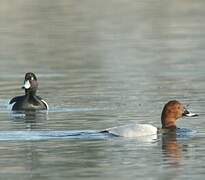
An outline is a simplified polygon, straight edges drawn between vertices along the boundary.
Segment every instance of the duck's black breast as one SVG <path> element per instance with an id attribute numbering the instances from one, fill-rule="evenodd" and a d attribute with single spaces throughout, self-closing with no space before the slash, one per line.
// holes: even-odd
<path id="1" fill-rule="evenodd" d="M 37 96 L 29 96 L 29 97 L 25 95 L 26 96 L 18 96 L 13 98 L 10 102 L 10 104 L 13 104 L 12 109 L 13 110 L 17 111 L 20 110 L 47 110 L 48 108 L 47 103 L 44 101 L 43 101 L 41 97 Z"/>

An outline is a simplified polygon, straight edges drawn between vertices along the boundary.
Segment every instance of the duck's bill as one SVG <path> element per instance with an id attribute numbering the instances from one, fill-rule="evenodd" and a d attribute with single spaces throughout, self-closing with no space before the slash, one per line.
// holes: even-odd
<path id="1" fill-rule="evenodd" d="M 28 89 L 32 86 L 31 85 L 29 81 L 28 79 L 27 81 L 25 81 L 23 86 L 21 87 L 24 89 Z"/>
<path id="2" fill-rule="evenodd" d="M 198 114 L 192 113 L 185 109 L 184 113 L 183 114 L 184 116 L 189 117 L 194 117 L 198 116 Z"/>
<path id="3" fill-rule="evenodd" d="M 192 113 L 187 113 L 189 114 L 185 114 L 185 116 L 190 117 L 194 117 L 198 116 L 198 114 Z"/>

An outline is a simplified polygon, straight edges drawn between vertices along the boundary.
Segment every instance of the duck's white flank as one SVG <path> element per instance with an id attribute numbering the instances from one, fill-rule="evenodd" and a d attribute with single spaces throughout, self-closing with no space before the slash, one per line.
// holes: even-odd
<path id="1" fill-rule="evenodd" d="M 48 104 L 45 100 L 41 99 L 41 100 L 46 106 L 47 110 L 49 110 L 49 108 Z"/>
<path id="2" fill-rule="evenodd" d="M 123 126 L 114 127 L 106 129 L 108 132 L 118 136 L 127 137 L 135 137 L 146 136 L 153 135 L 157 134 L 157 128 L 152 125 L 148 124 L 130 124 L 128 125 L 121 125 Z"/>

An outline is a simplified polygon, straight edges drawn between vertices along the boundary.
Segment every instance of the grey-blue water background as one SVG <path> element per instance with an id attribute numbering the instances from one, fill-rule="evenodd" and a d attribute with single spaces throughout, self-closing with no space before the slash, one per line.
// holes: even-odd
<path id="1" fill-rule="evenodd" d="M 0 179 L 31 180 L 50 179 L 58 180 L 70 179 L 74 180 L 81 179 L 113 180 L 144 179 L 205 179 L 205 126 L 204 122 L 205 98 L 205 21 L 205 0 L 199 0 L 79 0 L 0 0 L 0 130 L 9 132 L 18 131 L 33 131 L 96 130 L 129 123 L 149 123 L 160 127 L 160 116 L 163 105 L 170 99 L 177 99 L 188 105 L 191 110 L 199 114 L 198 118 L 187 118 L 178 122 L 178 126 L 199 131 L 194 137 L 165 139 L 160 138 L 155 142 L 147 143 L 138 141 L 134 139 L 116 138 L 112 139 L 68 139 L 64 138 L 43 140 L 0 140 Z M 39 81 L 39 94 L 49 103 L 50 107 L 48 114 L 38 114 L 34 117 L 16 116 L 12 115 L 8 109 L 8 100 L 16 95 L 20 95 L 24 92 L 20 88 L 23 82 L 24 73 L 31 70 L 37 74 Z"/>

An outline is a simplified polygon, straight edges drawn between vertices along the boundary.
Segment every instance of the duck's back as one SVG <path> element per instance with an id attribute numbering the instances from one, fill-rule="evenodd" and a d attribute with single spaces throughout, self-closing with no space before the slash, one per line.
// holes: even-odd
<path id="1" fill-rule="evenodd" d="M 157 134 L 157 128 L 149 124 L 131 124 L 127 125 L 119 126 L 107 129 L 105 130 L 108 132 L 115 135 L 125 137 L 137 137 L 144 136 L 153 135 Z"/>

